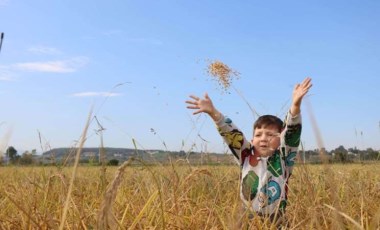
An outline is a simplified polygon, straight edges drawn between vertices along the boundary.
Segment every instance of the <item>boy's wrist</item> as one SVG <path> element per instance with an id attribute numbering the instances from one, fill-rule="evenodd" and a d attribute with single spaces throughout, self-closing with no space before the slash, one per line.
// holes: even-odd
<path id="1" fill-rule="evenodd" d="M 215 110 L 211 111 L 208 113 L 211 118 L 216 122 L 220 120 L 221 116 L 221 113 L 219 112 L 220 111 Z"/>
<path id="2" fill-rule="evenodd" d="M 295 106 L 300 107 L 301 105 L 302 100 L 301 102 L 301 100 L 294 101 L 293 99 L 292 104 L 292 106 Z"/>
<path id="3" fill-rule="evenodd" d="M 300 106 L 294 105 L 294 104 L 291 106 L 290 113 L 292 116 L 298 116 L 296 115 L 300 114 Z"/>

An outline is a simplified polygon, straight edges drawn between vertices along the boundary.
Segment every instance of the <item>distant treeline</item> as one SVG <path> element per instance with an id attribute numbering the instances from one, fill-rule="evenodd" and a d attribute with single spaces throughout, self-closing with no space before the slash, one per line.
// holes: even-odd
<path id="1" fill-rule="evenodd" d="M 324 158 L 320 156 L 325 156 L 327 161 L 331 163 L 349 163 L 353 162 L 372 161 L 380 161 L 380 151 L 369 148 L 365 150 L 360 150 L 356 148 L 350 148 L 346 149 L 342 145 L 330 151 L 324 149 L 318 150 L 319 149 L 312 150 L 308 150 L 299 153 L 299 157 L 302 161 L 310 163 L 318 163 L 322 162 L 322 158 Z"/>
<path id="2" fill-rule="evenodd" d="M 147 164 L 151 164 L 158 163 L 163 164 L 177 162 L 181 162 L 195 164 L 223 164 L 235 164 L 236 162 L 231 153 L 209 153 L 195 152 L 175 151 L 153 150 L 147 150 L 124 148 L 110 148 L 82 148 L 80 154 L 80 163 L 88 165 L 117 165 L 132 158 L 137 159 L 136 162 L 143 162 Z M 10 146 L 3 155 L 0 160 L 0 165 L 68 165 L 73 164 L 78 148 L 58 148 L 47 151 L 40 155 L 36 154 L 36 150 L 26 151 L 20 155 L 14 147 Z M 369 148 L 365 150 L 361 150 L 354 148 L 345 149 L 343 145 L 330 151 L 323 149 L 319 150 L 317 149 L 313 150 L 299 151 L 297 161 L 305 163 L 320 163 L 324 162 L 333 163 L 347 163 L 369 161 L 376 161 L 380 160 L 380 152 Z"/>

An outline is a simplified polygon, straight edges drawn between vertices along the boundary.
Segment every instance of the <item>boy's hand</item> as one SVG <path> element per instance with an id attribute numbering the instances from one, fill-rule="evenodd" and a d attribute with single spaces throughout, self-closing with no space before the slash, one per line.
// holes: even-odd
<path id="1" fill-rule="evenodd" d="M 293 116 L 298 115 L 300 112 L 300 108 L 303 97 L 304 97 L 312 86 L 310 77 L 306 77 L 301 84 L 296 84 L 293 91 L 293 99 L 291 109 L 290 111 Z"/>
<path id="2" fill-rule="evenodd" d="M 206 92 L 203 99 L 193 95 L 190 95 L 190 98 L 192 98 L 192 100 L 187 100 L 186 103 L 190 105 L 187 106 L 188 109 L 196 109 L 196 111 L 192 113 L 194 114 L 194 115 L 199 113 L 204 112 L 208 114 L 216 121 L 220 118 L 221 114 L 219 112 L 214 106 L 211 99 L 210 98 Z"/>

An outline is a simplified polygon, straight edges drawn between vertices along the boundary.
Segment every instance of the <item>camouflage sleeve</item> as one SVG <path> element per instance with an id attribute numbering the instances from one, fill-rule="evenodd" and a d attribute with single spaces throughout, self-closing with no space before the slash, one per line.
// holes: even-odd
<path id="1" fill-rule="evenodd" d="M 219 121 L 215 122 L 218 129 L 218 131 L 233 154 L 238 161 L 240 165 L 242 165 L 246 156 L 250 155 L 251 146 L 250 142 L 246 140 L 242 131 L 237 128 L 230 118 L 226 117 L 222 115 Z"/>
<path id="2" fill-rule="evenodd" d="M 301 136 L 302 124 L 301 114 L 299 114 L 295 116 L 292 116 L 289 111 L 284 122 L 284 130 L 282 131 L 281 140 L 281 151 L 285 161 L 286 167 L 290 167 L 290 173 L 292 168 L 295 162 L 296 157 Z"/>

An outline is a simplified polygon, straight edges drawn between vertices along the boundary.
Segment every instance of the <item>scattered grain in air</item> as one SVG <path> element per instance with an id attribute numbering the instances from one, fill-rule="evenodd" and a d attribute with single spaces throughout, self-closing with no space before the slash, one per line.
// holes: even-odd
<path id="1" fill-rule="evenodd" d="M 231 85 L 234 78 L 238 79 L 240 74 L 240 73 L 232 69 L 225 64 L 220 61 L 216 60 L 217 61 L 210 62 L 210 63 L 207 70 L 208 74 L 212 76 L 214 81 L 215 80 L 216 80 L 223 91 L 227 92 L 229 89 Z"/>

